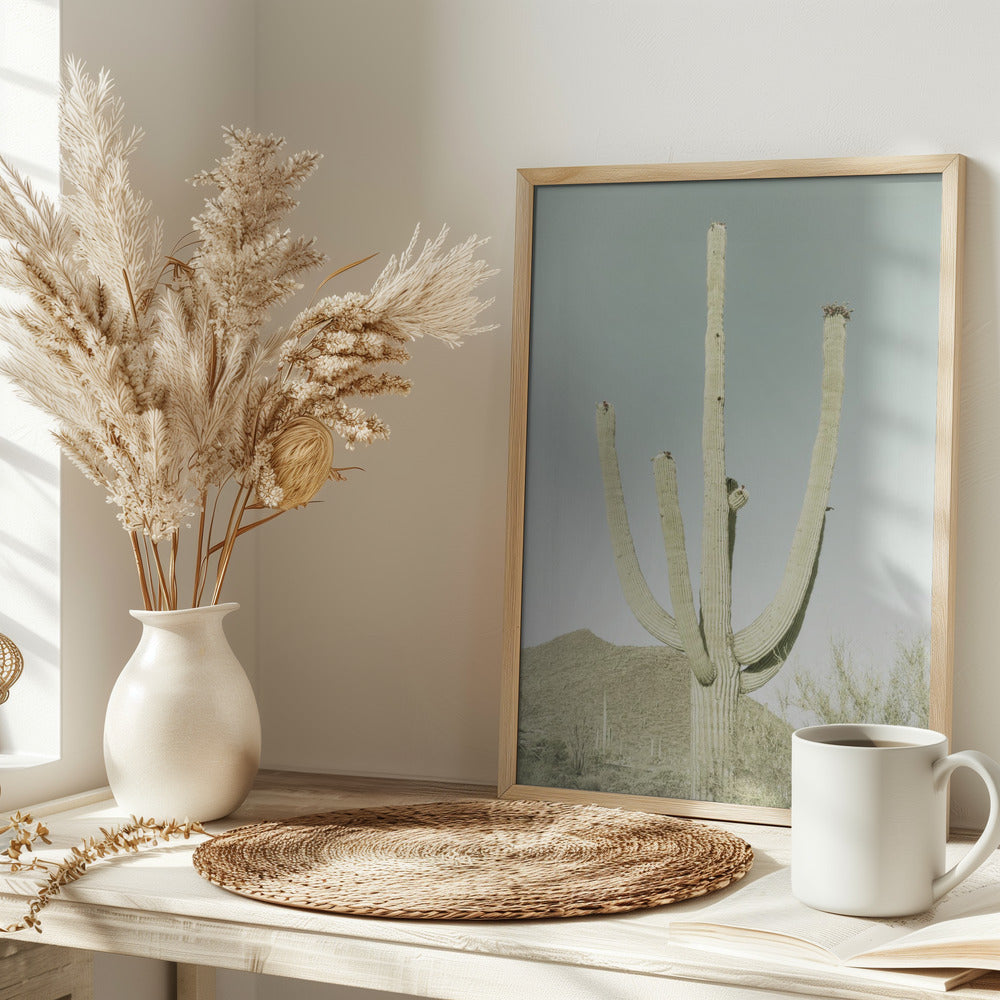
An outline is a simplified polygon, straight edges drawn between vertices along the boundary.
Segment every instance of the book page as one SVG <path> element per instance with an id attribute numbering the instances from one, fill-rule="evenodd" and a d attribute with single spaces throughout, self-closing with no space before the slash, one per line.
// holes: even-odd
<path id="1" fill-rule="evenodd" d="M 892 967 L 898 962 L 908 967 L 951 965 L 973 966 L 982 969 L 1000 970 L 1000 913 L 994 912 L 956 918 L 942 923 L 930 925 L 880 947 L 857 956 L 853 964 L 869 966 Z"/>
<path id="2" fill-rule="evenodd" d="M 910 942 L 916 951 L 926 951 L 930 942 L 987 941 L 1000 938 L 1000 853 L 994 853 L 989 861 L 927 911 L 907 918 L 876 919 L 842 916 L 813 909 L 793 898 L 790 886 L 790 869 L 786 868 L 744 886 L 725 899 L 703 910 L 696 921 L 671 923 L 671 939 L 681 943 L 724 938 L 737 939 L 736 935 L 708 932 L 704 925 L 749 929 L 815 944 L 829 954 L 831 961 L 845 962 L 872 953 L 900 958 Z M 964 966 L 970 964 L 966 956 L 943 962 L 939 949 L 924 964 Z M 950 844 L 946 855 L 949 868 L 968 850 L 968 844 Z M 767 950 L 767 939 L 755 934 L 754 946 Z M 774 953 L 788 954 L 788 943 L 775 943 Z M 980 949 L 996 956 L 1000 948 L 996 944 L 990 949 Z M 980 964 L 979 968 L 998 968 L 997 964 Z M 802 948 L 802 955 L 810 954 L 814 949 Z M 956 921 L 949 926 L 941 923 L 945 921 Z"/>
<path id="3" fill-rule="evenodd" d="M 988 861 L 924 913 L 890 922 L 903 933 L 894 939 L 868 948 L 854 956 L 857 964 L 891 965 L 891 960 L 904 961 L 907 967 L 939 965 L 973 965 L 982 969 L 1000 969 L 1000 853 L 994 852 Z M 946 865 L 953 866 L 968 849 L 968 844 L 949 844 Z"/>
<path id="4" fill-rule="evenodd" d="M 784 936 L 813 944 L 827 952 L 832 963 L 838 964 L 857 954 L 890 942 L 906 933 L 906 928 L 900 928 L 890 922 L 831 914 L 811 908 L 792 897 L 790 885 L 790 869 L 785 868 L 743 886 L 724 900 L 708 907 L 699 914 L 697 920 L 671 922 L 670 939 L 681 943 L 695 943 L 695 939 L 707 935 L 702 926 L 709 925 L 750 929 Z M 767 951 L 767 942 L 756 937 L 753 945 Z M 774 950 L 787 954 L 787 948 L 780 947 Z M 814 949 L 804 948 L 803 954 L 810 954 Z M 690 931 L 685 928 L 686 923 L 694 925 Z M 718 936 L 708 934 L 712 938 L 718 941 Z"/>
<path id="5" fill-rule="evenodd" d="M 925 914 L 919 915 L 913 929 L 918 929 L 929 924 L 980 913 L 1000 911 L 1000 852 L 994 852 L 986 862 L 940 900 Z M 948 844 L 947 865 L 950 870 L 968 850 L 970 844 Z"/>

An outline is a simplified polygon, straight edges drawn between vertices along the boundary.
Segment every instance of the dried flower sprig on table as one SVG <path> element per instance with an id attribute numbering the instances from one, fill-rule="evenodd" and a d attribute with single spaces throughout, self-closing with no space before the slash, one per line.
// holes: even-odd
<path id="1" fill-rule="evenodd" d="M 309 151 L 282 158 L 283 139 L 230 128 L 223 132 L 231 152 L 193 181 L 219 190 L 194 220 L 194 240 L 163 255 L 163 226 L 129 180 L 129 160 L 143 133 L 125 130 L 123 106 L 106 71 L 93 78 L 69 60 L 62 94 L 60 127 L 62 174 L 69 191 L 58 206 L 37 192 L 26 178 L 0 159 L 0 283 L 22 294 L 19 302 L 0 306 L 0 337 L 9 347 L 0 367 L 25 396 L 56 419 L 56 436 L 68 457 L 107 493 L 129 535 L 146 609 L 176 609 L 179 604 L 177 565 L 181 528 L 193 519 L 198 523 L 191 606 L 218 601 L 235 542 L 242 534 L 311 499 L 326 479 L 343 479 L 347 469 L 332 467 L 334 433 L 350 448 L 389 436 L 388 426 L 353 400 L 410 391 L 410 381 L 385 368 L 407 362 L 409 341 L 427 334 L 455 347 L 466 337 L 493 328 L 475 324 L 489 304 L 472 293 L 495 272 L 476 253 L 486 241 L 474 236 L 446 250 L 447 229 L 418 249 L 418 232 L 402 255 L 391 259 L 369 292 L 327 296 L 299 313 L 289 324 L 264 334 L 269 312 L 300 288 L 299 277 L 325 260 L 310 239 L 290 235 L 283 217 L 297 205 L 292 194 L 315 170 L 320 156 Z M 271 510 L 248 522 L 251 510 Z"/>
<path id="2" fill-rule="evenodd" d="M 180 837 L 188 840 L 193 833 L 211 836 L 198 822 L 159 821 L 133 816 L 129 823 L 107 829 L 100 827 L 101 837 L 85 838 L 60 862 L 46 860 L 33 856 L 27 861 L 21 859 L 24 852 L 32 853 L 38 839 L 49 846 L 48 829 L 30 814 L 17 812 L 0 831 L 0 835 L 11 832 L 9 844 L 4 856 L 0 857 L 0 864 L 14 872 L 33 871 L 48 871 L 47 876 L 29 905 L 27 913 L 11 924 L 0 927 L 0 931 L 11 933 L 31 928 L 41 933 L 40 911 L 67 885 L 81 878 L 91 864 L 108 857 L 136 852 L 145 847 L 155 847 L 160 843 Z"/>

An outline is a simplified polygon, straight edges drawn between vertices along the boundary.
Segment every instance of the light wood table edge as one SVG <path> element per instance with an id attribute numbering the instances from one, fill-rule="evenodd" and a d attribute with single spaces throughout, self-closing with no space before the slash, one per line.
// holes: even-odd
<path id="1" fill-rule="evenodd" d="M 510 986 L 517 982 L 531 983 L 542 966 L 559 966 L 583 976 L 589 971 L 653 977 L 667 989 L 670 983 L 690 982 L 843 1000 L 928 1000 L 941 994 L 908 986 L 862 980 L 837 983 L 830 980 L 836 969 L 817 966 L 815 973 L 798 965 L 749 969 L 744 959 L 677 947 L 661 961 L 643 963 L 641 967 L 611 951 L 583 962 L 557 948 L 538 948 L 533 956 L 506 955 L 501 948 L 480 950 L 314 932 L 271 929 L 266 940 L 246 948 L 247 927 L 243 923 L 220 920 L 193 920 L 183 916 L 106 907 L 89 907 L 84 930 L 78 917 L 79 904 L 55 900 L 45 912 L 45 937 L 50 945 L 105 952 L 110 935 L 115 937 L 115 953 L 175 962 L 182 951 L 187 958 L 183 984 L 214 990 L 214 977 L 203 974 L 219 968 L 450 1000 L 448 985 L 460 964 L 481 966 L 478 978 Z M 181 993 L 182 976 L 178 974 L 178 1000 L 212 1000 L 213 992 Z M 410 978 L 389 975 L 389 969 L 420 971 Z M 0 906 L 16 902 L 18 897 L 0 893 Z M 330 968 L 329 956 L 336 955 L 336 968 Z M 373 923 L 401 923 L 372 918 Z M 957 1000 L 962 991 L 951 991 Z M 460 993 L 453 1000 L 467 1000 Z"/>
<path id="2" fill-rule="evenodd" d="M 875 997 L 928 1000 L 939 994 L 886 983 L 831 981 L 837 970 L 807 970 L 760 963 L 748 970 L 746 961 L 668 945 L 668 927 L 653 930 L 663 936 L 663 949 L 632 951 L 618 930 L 632 916 L 581 918 L 581 927 L 600 920 L 619 925 L 605 946 L 581 945 L 569 934 L 553 943 L 543 925 L 568 925 L 578 921 L 544 921 L 530 938 L 505 937 L 498 923 L 497 933 L 479 934 L 454 922 L 448 925 L 313 913 L 299 924 L 293 915 L 307 912 L 260 904 L 260 920 L 248 919 L 247 901 L 218 890 L 219 898 L 241 902 L 231 918 L 211 905 L 177 899 L 155 909 L 156 892 L 125 890 L 132 905 L 115 905 L 121 889 L 91 889 L 84 879 L 45 910 L 43 938 L 29 931 L 13 937 L 45 944 L 153 958 L 178 963 L 178 1000 L 213 1000 L 215 967 L 455 1000 L 501 997 L 490 990 L 521 984 L 527 997 L 540 979 L 574 975 L 597 986 L 602 975 L 660 985 L 668 996 L 671 983 L 698 983 L 726 990 L 756 990 L 767 996 L 817 995 L 846 1000 Z M 359 794 L 395 796 L 495 796 L 490 786 L 269 772 L 261 774 L 255 794 L 288 794 L 288 789 L 304 788 L 301 812 L 324 812 L 322 801 L 336 800 L 336 809 L 362 806 L 350 798 Z M 783 844 L 787 830 L 733 823 L 720 823 L 755 844 Z M 26 896 L 6 878 L 0 889 L 0 905 L 9 913 L 23 906 Z M 976 989 L 967 996 L 1000 998 L 1000 977 L 992 976 L 988 992 Z M 237 815 L 226 827 L 255 821 L 257 817 Z M 250 802 L 251 811 L 274 807 L 270 802 Z M 86 806 L 100 799 L 85 794 Z M 294 815 L 283 800 L 283 815 Z M 191 850 L 179 842 L 177 850 Z"/>

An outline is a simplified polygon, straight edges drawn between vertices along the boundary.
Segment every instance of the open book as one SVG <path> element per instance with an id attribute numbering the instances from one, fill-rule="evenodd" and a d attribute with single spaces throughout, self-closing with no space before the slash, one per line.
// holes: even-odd
<path id="1" fill-rule="evenodd" d="M 787 963 L 821 963 L 847 970 L 865 970 L 865 975 L 918 985 L 926 989 L 948 990 L 990 970 L 1000 970 L 1000 855 L 996 855 L 927 912 L 911 917 L 878 920 L 829 914 L 806 906 L 791 895 L 790 871 L 786 868 L 731 890 L 727 897 L 699 912 L 698 919 L 671 922 L 670 942 L 691 947 L 706 948 Z M 949 846 L 949 866 L 965 851 L 966 845 Z M 871 970 L 898 970 L 884 977 Z"/>

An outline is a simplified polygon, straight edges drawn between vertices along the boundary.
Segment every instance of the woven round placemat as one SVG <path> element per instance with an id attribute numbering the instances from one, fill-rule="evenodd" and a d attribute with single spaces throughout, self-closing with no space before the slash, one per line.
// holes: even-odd
<path id="1" fill-rule="evenodd" d="M 391 918 L 497 920 L 582 916 L 648 908 L 702 895 L 739 880 L 750 868 L 753 855 L 748 843 L 722 830 L 670 817 L 595 806 L 499 800 L 430 803 L 340 811 L 241 827 L 198 846 L 193 863 L 202 876 L 224 889 L 253 898 L 294 907 Z"/>

